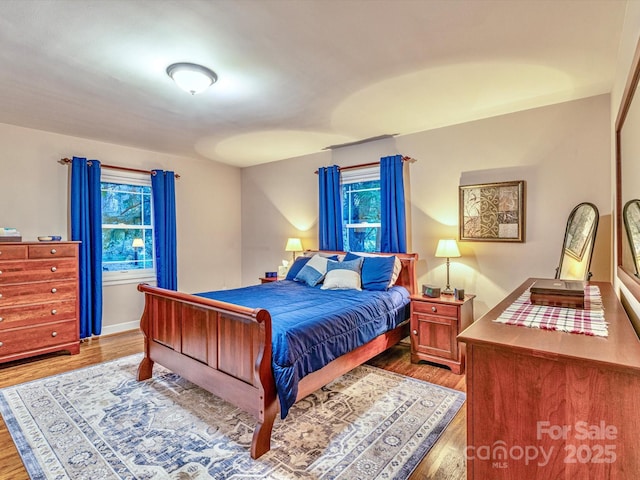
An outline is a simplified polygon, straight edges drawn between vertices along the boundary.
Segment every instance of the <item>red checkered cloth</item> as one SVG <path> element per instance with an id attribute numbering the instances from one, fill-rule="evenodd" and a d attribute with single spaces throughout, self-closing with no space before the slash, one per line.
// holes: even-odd
<path id="1" fill-rule="evenodd" d="M 608 337 L 608 325 L 605 320 L 601 294 L 597 286 L 587 285 L 585 289 L 585 304 L 583 309 L 537 305 L 532 304 L 530 300 L 530 293 L 529 288 L 515 301 L 494 321 L 498 323 L 574 333 L 604 337 Z"/>

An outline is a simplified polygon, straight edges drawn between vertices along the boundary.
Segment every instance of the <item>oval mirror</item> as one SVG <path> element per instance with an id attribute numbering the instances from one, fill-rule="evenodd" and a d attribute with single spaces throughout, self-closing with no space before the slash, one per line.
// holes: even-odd
<path id="1" fill-rule="evenodd" d="M 631 260 L 636 276 L 638 276 L 640 269 L 640 200 L 634 199 L 629 201 L 624 205 L 623 212 L 623 219 L 628 241 Z"/>
<path id="2" fill-rule="evenodd" d="M 568 217 L 559 265 L 556 270 L 555 278 L 570 280 L 588 280 L 591 276 L 590 267 L 599 219 L 599 213 L 597 207 L 591 203 L 585 202 L 576 206 Z"/>

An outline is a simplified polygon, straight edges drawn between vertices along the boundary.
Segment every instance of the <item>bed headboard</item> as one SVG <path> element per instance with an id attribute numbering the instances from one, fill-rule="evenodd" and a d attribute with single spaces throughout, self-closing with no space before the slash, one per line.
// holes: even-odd
<path id="1" fill-rule="evenodd" d="M 412 295 L 417 293 L 416 278 L 416 264 L 418 257 L 418 253 L 368 253 L 368 255 L 388 256 L 393 255 L 399 258 L 402 264 L 402 269 L 395 285 L 404 286 Z M 347 252 L 333 251 L 306 250 L 304 254 L 309 254 L 321 252 L 322 253 L 343 255 Z"/>

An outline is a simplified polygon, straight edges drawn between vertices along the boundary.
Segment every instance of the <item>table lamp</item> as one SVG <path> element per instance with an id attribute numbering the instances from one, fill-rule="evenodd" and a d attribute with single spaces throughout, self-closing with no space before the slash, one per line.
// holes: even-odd
<path id="1" fill-rule="evenodd" d="M 457 243 L 455 239 L 441 239 L 438 243 L 435 255 L 435 257 L 440 258 L 446 258 L 447 276 L 446 286 L 442 294 L 453 294 L 453 291 L 450 287 L 450 279 L 449 275 L 450 263 L 450 258 L 455 257 L 460 257 L 461 255 Z"/>
<path id="2" fill-rule="evenodd" d="M 295 253 L 298 251 L 303 251 L 303 246 L 302 248 L 301 240 L 298 238 L 288 238 L 285 249 L 285 251 L 289 252 L 293 252 L 292 257 L 293 261 L 295 261 Z"/>

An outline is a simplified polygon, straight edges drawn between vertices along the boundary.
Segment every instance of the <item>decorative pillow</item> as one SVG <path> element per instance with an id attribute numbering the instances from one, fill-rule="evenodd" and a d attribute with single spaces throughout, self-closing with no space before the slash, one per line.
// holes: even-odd
<path id="1" fill-rule="evenodd" d="M 384 291 L 394 285 L 398 277 L 402 267 L 400 260 L 395 256 L 382 256 L 362 254 L 357 255 L 350 252 L 345 256 L 345 262 L 356 258 L 363 258 L 362 272 L 361 274 L 362 288 L 366 290 Z"/>
<path id="2" fill-rule="evenodd" d="M 327 263 L 329 259 L 316 254 L 308 260 L 306 264 L 301 269 L 294 278 L 294 280 L 303 283 L 313 287 L 322 281 L 327 271 Z"/>
<path id="3" fill-rule="evenodd" d="M 361 285 L 361 280 L 360 273 L 363 260 L 360 256 L 358 258 L 350 261 L 334 262 L 328 262 L 327 272 L 321 289 L 349 289 L 362 290 Z"/>
<path id="4" fill-rule="evenodd" d="M 341 261 L 343 260 L 345 255 L 343 254 L 337 254 L 321 251 L 316 251 L 311 250 L 303 252 L 303 255 L 307 257 L 312 257 L 316 255 L 330 259 L 330 260 Z"/>
<path id="5" fill-rule="evenodd" d="M 294 280 L 296 276 L 303 267 L 310 259 L 311 257 L 300 256 L 295 259 L 295 261 L 289 269 L 286 276 L 285 280 Z"/>

